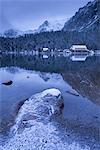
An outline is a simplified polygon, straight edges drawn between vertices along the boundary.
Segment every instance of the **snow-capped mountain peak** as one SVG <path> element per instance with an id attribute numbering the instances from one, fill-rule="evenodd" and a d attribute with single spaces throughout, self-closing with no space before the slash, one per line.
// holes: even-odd
<path id="1" fill-rule="evenodd" d="M 40 25 L 36 31 L 36 32 L 40 33 L 38 32 L 43 32 L 48 31 L 48 30 L 50 26 L 49 22 L 47 20 L 45 21 Z"/>
<path id="2" fill-rule="evenodd" d="M 48 32 L 53 31 L 57 31 L 62 30 L 63 27 L 67 19 L 61 19 L 63 20 L 58 20 L 50 21 L 46 20 L 36 29 L 32 30 L 22 31 L 15 29 L 9 29 L 5 31 L 2 35 L 2 36 L 7 37 L 14 38 L 12 37 L 24 36 L 26 34 L 34 34 L 42 32 L 46 32 L 50 31 Z"/>
<path id="3" fill-rule="evenodd" d="M 38 33 L 42 32 L 53 31 L 58 31 L 62 29 L 64 25 L 64 24 L 66 21 L 66 19 L 64 19 L 62 20 L 48 21 L 47 20 L 42 23 L 38 28 L 37 31 Z"/>

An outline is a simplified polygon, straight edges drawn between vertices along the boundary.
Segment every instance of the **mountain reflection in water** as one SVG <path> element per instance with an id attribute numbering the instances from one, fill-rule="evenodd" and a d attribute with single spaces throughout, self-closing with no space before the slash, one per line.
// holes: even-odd
<path id="1" fill-rule="evenodd" d="M 68 57 L 58 56 L 52 55 L 54 56 L 48 56 L 48 58 L 44 59 L 42 55 L 33 56 L 29 55 L 2 55 L 1 60 L 0 77 L 1 98 L 0 105 L 1 107 L 0 116 L 2 116 L 0 119 L 1 122 L 0 129 L 1 132 L 4 131 L 12 125 L 16 115 L 16 110 L 19 103 L 20 102 L 28 98 L 35 93 L 43 91 L 45 89 L 54 87 L 60 89 L 62 93 L 64 100 L 65 105 L 64 112 L 64 118 L 66 118 L 70 120 L 78 121 L 82 123 L 90 124 L 94 126 L 99 128 L 100 122 L 100 57 L 92 56 L 94 57 L 85 56 L 88 58 L 84 60 L 86 61 L 80 61 L 79 58 L 81 59 L 82 56 L 75 56 Z M 9 79 L 13 81 L 12 85 L 8 86 L 2 85 L 3 82 L 9 81 Z M 76 57 L 75 58 L 75 61 L 72 61 L 72 57 Z M 76 60 L 77 57 L 78 57 L 78 60 Z"/>

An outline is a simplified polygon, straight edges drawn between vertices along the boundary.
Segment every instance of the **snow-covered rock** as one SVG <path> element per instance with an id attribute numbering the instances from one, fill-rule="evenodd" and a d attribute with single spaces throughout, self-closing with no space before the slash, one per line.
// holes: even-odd
<path id="1" fill-rule="evenodd" d="M 61 92 L 57 89 L 49 89 L 34 95 L 32 97 L 25 101 L 23 105 L 22 105 L 15 122 L 15 125 L 12 127 L 11 132 L 14 135 L 10 139 L 5 145 L 1 146 L 0 145 L 0 150 L 19 150 L 17 149 L 24 150 L 70 150 L 89 150 L 89 147 L 81 148 L 79 144 L 74 142 L 70 144 L 67 143 L 66 138 L 63 137 L 66 136 L 63 131 L 59 133 L 60 124 L 56 121 L 57 118 L 61 116 L 62 111 L 63 107 L 63 100 L 61 94 Z"/>
<path id="2" fill-rule="evenodd" d="M 63 101 L 61 97 L 61 92 L 59 90 L 55 89 L 50 89 L 43 91 L 43 92 L 32 96 L 32 97 L 25 101 L 24 105 L 22 106 L 20 111 L 16 120 L 16 122 L 12 129 L 13 133 L 14 132 L 18 131 L 18 129 L 21 125 L 22 127 L 23 121 L 27 120 L 31 120 L 31 118 L 32 118 L 39 121 L 40 120 L 42 119 L 42 121 L 45 120 L 49 120 L 51 116 L 55 114 L 59 114 L 61 113 L 61 109 L 63 105 Z"/>

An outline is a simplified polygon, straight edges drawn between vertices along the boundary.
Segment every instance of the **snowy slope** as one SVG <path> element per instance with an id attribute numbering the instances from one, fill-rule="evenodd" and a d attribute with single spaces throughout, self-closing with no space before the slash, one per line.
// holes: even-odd
<path id="1" fill-rule="evenodd" d="M 2 36 L 7 37 L 12 37 L 10 38 L 16 37 L 23 34 L 23 32 L 19 30 L 15 29 L 9 29 L 5 31 L 2 35 Z"/>

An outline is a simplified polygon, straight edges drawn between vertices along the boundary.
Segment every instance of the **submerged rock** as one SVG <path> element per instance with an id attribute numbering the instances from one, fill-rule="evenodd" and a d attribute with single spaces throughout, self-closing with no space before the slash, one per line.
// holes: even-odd
<path id="1" fill-rule="evenodd" d="M 1 83 L 7 86 L 11 85 L 11 84 L 14 82 L 10 80 L 10 81 L 5 82 Z"/>
<path id="2" fill-rule="evenodd" d="M 63 130 L 59 133 L 59 128 L 61 128 L 60 122 L 59 124 L 56 120 L 56 119 L 61 117 L 62 111 L 64 106 L 63 99 L 59 90 L 55 89 L 50 89 L 46 90 L 41 93 L 33 95 L 32 97 L 25 101 L 23 105 L 21 107 L 18 113 L 18 115 L 15 121 L 15 125 L 11 128 L 11 132 L 13 137 L 12 136 L 6 145 L 0 147 L 0 149 L 5 150 L 12 150 L 12 149 L 16 150 L 20 149 L 21 150 L 66 150 L 73 150 L 77 149 L 77 150 L 81 149 L 82 150 L 79 145 L 79 144 L 74 143 L 68 144 L 66 140 L 65 136 L 68 137 Z"/>
<path id="3" fill-rule="evenodd" d="M 79 94 L 77 92 L 73 91 L 66 91 L 67 93 L 75 96 L 79 96 Z"/>
<path id="4" fill-rule="evenodd" d="M 28 75 L 27 78 L 30 78 Z"/>

